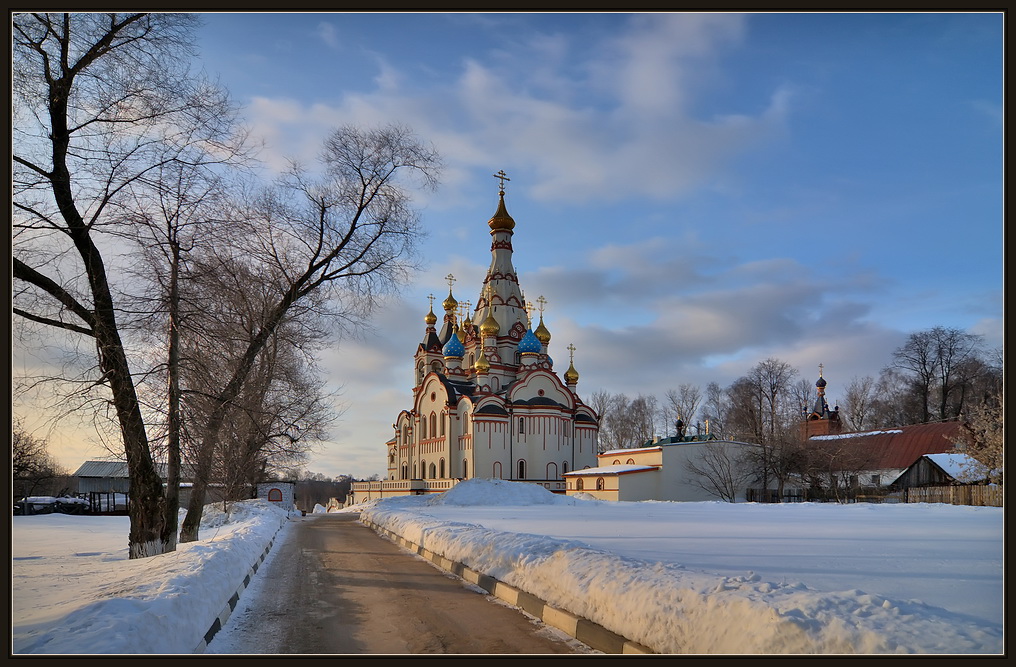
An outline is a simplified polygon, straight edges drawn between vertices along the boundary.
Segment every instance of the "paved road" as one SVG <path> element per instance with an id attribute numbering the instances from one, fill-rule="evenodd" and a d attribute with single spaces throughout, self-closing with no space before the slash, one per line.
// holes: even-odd
<path id="1" fill-rule="evenodd" d="M 358 514 L 336 513 L 297 518 L 289 527 L 289 536 L 273 548 L 274 554 L 259 571 L 229 621 L 208 647 L 207 653 L 290 654 L 559 654 L 592 652 L 582 644 L 475 589 L 357 523 Z"/>

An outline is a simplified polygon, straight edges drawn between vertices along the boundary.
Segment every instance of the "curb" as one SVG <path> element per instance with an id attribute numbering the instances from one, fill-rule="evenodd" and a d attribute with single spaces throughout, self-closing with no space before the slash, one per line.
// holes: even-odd
<path id="1" fill-rule="evenodd" d="M 260 556 L 249 569 L 240 585 L 227 602 L 222 610 L 214 620 L 193 653 L 204 653 L 208 645 L 225 624 L 238 603 L 240 596 L 250 583 L 269 553 L 279 532 L 288 523 L 288 517 L 286 522 L 281 523 L 278 529 Z"/>
<path id="2" fill-rule="evenodd" d="M 593 649 L 609 654 L 656 654 L 652 649 L 617 634 L 596 623 L 565 610 L 551 606 L 547 602 L 532 594 L 509 585 L 490 576 L 473 570 L 461 563 L 452 561 L 374 523 L 361 519 L 362 523 L 380 535 L 428 560 L 441 569 L 455 575 L 513 606 L 517 607 L 547 624 L 562 631 Z"/>

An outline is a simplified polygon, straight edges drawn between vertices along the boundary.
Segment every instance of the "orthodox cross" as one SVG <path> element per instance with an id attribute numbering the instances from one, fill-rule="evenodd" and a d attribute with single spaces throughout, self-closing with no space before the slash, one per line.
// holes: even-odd
<path id="1" fill-rule="evenodd" d="M 566 349 L 568 349 L 570 354 L 570 362 L 573 363 L 574 356 L 574 352 L 576 349 L 574 345 L 570 343 L 567 347 Z"/>
<path id="2" fill-rule="evenodd" d="M 454 282 L 456 282 L 456 278 L 452 275 L 454 274 L 449 273 L 444 279 L 448 282 L 449 288 L 450 293 Z"/>
<path id="3" fill-rule="evenodd" d="M 822 377 L 823 369 L 824 367 L 822 363 L 819 364 L 820 378 Z"/>
<path id="4" fill-rule="evenodd" d="M 431 310 L 433 310 L 433 303 L 435 299 L 434 295 L 433 294 L 429 294 L 427 298 L 429 299 L 430 305 Z"/>
<path id="5" fill-rule="evenodd" d="M 547 302 L 545 298 L 542 295 L 536 300 L 539 304 L 538 308 L 542 319 L 543 314 L 546 302 Z"/>
<path id="6" fill-rule="evenodd" d="M 508 178 L 503 170 L 501 170 L 492 176 L 500 180 L 499 190 L 500 194 L 505 194 L 504 185 L 505 181 L 510 181 L 510 178 Z"/>
<path id="7" fill-rule="evenodd" d="M 470 311 L 472 305 L 470 301 L 464 301 L 459 304 L 460 310 L 460 314 L 463 319 L 467 318 Z"/>

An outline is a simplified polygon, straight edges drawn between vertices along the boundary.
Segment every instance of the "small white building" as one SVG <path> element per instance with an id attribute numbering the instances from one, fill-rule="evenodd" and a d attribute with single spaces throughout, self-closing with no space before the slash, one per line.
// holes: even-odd
<path id="1" fill-rule="evenodd" d="M 269 481 L 271 482 L 259 483 L 257 487 L 257 498 L 263 499 L 277 505 L 287 511 L 295 511 L 295 483 L 291 481 Z"/>
<path id="2" fill-rule="evenodd" d="M 658 440 L 643 447 L 610 451 L 598 454 L 598 467 L 575 470 L 565 474 L 568 495 L 583 493 L 605 500 L 624 501 L 660 500 L 665 501 L 704 501 L 725 500 L 731 502 L 745 501 L 746 489 L 758 486 L 749 457 L 759 446 L 754 444 L 695 436 L 683 438 L 670 438 Z"/>

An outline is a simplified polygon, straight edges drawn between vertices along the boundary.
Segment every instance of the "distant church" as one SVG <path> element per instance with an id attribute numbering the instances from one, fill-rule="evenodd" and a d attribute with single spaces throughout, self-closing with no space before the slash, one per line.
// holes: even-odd
<path id="1" fill-rule="evenodd" d="M 439 331 L 432 299 L 422 340 L 416 348 L 412 408 L 401 411 L 394 424 L 395 436 L 387 442 L 387 473 L 384 481 L 354 483 L 351 503 L 382 497 L 443 492 L 462 480 L 473 478 L 499 479 L 537 483 L 554 492 L 565 493 L 565 473 L 597 465 L 598 415 L 580 399 L 576 389 L 579 375 L 574 366 L 574 346 L 569 344 L 569 366 L 562 379 L 554 372 L 554 362 L 548 352 L 551 335 L 543 321 L 544 297 L 538 297 L 539 321 L 534 330 L 532 304 L 525 300 L 512 260 L 512 238 L 515 224 L 504 203 L 504 171 L 495 176 L 500 179 L 498 210 L 489 221 L 492 259 L 471 314 L 469 301 L 461 305 L 452 294 L 453 276 L 448 275 L 449 292 L 442 304 L 444 312 Z"/>

